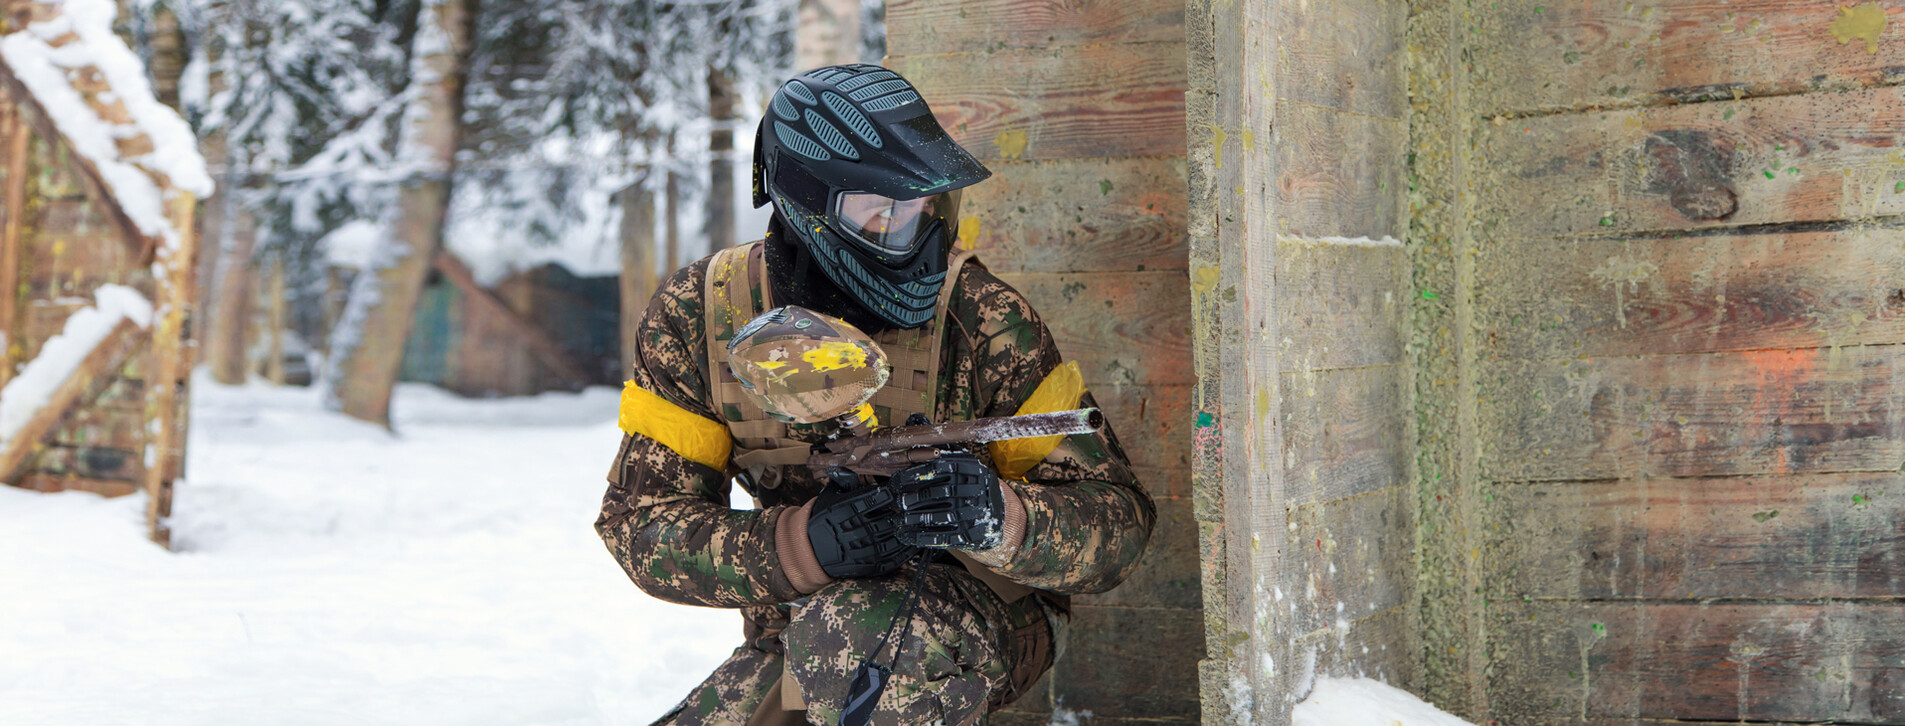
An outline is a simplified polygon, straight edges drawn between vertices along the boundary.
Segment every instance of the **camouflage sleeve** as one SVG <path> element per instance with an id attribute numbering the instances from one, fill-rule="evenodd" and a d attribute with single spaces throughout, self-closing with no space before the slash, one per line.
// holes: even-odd
<path id="1" fill-rule="evenodd" d="M 780 569 L 775 544 L 775 524 L 785 507 L 740 512 L 727 507 L 728 481 L 715 469 L 688 459 L 646 436 L 626 435 L 609 475 L 609 485 L 595 528 L 618 563 L 642 590 L 659 599 L 691 605 L 727 607 L 784 603 L 801 597 Z M 651 301 L 638 328 L 637 359 L 631 374 L 634 383 L 693 413 L 714 419 L 707 402 L 699 287 L 701 263 L 671 275 Z"/>
<path id="2" fill-rule="evenodd" d="M 1016 556 L 997 571 L 1016 582 L 1064 594 L 1100 593 L 1118 585 L 1136 565 L 1147 543 L 1155 520 L 1154 505 L 1133 472 L 1109 422 L 1098 434 L 1068 436 L 1040 463 L 1026 473 L 1026 482 L 1012 484 L 1027 512 L 1026 532 Z M 976 314 L 963 316 L 977 361 L 975 376 L 980 416 L 1012 415 L 1062 360 L 1049 331 L 1022 295 L 990 275 L 981 273 L 969 281 L 978 300 Z M 1097 406 L 1088 392 L 1080 406 Z"/>

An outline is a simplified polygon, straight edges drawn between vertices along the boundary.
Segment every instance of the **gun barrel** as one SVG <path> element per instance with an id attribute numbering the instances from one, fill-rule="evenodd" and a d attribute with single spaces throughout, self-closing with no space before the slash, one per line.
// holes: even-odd
<path id="1" fill-rule="evenodd" d="M 1049 413 L 977 419 L 951 423 L 891 427 L 879 430 L 867 437 L 843 440 L 829 445 L 829 453 L 814 455 L 809 464 L 819 467 L 853 467 L 863 463 L 885 469 L 892 465 L 873 461 L 893 454 L 919 448 L 965 444 L 980 444 L 1013 439 L 1091 433 L 1101 430 L 1105 424 L 1103 414 L 1097 407 Z"/>

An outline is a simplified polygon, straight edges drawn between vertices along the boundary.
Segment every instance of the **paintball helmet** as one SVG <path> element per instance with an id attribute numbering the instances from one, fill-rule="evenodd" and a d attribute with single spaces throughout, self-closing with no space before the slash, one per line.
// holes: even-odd
<path id="1" fill-rule="evenodd" d="M 959 190 L 987 178 L 991 173 L 945 133 L 916 89 L 897 73 L 877 66 L 858 64 L 823 67 L 799 75 L 776 90 L 757 131 L 753 168 L 753 204 L 757 208 L 771 201 L 791 232 L 832 282 L 881 320 L 901 328 L 914 328 L 931 319 L 945 277 L 951 240 L 958 224 Z"/>
<path id="2" fill-rule="evenodd" d="M 882 348 L 861 330 L 839 319 L 794 305 L 769 310 L 741 327 L 728 342 L 728 366 L 747 396 L 776 419 L 796 423 L 815 423 L 831 420 L 860 408 L 886 383 L 891 372 Z"/>

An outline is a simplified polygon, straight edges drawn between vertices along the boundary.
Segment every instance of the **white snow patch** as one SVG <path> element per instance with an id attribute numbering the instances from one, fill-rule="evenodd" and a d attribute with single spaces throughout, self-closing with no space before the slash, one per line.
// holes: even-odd
<path id="1" fill-rule="evenodd" d="M 1379 239 L 1364 236 L 1360 237 L 1305 237 L 1293 235 L 1279 235 L 1279 242 L 1312 245 L 1330 245 L 1368 247 L 1403 247 L 1402 242 L 1390 236 L 1385 236 Z"/>
<path id="2" fill-rule="evenodd" d="M 153 310 L 150 302 L 134 289 L 116 284 L 104 284 L 95 291 L 95 305 L 73 312 L 65 321 L 61 332 L 46 341 L 35 358 L 27 363 L 0 391 L 0 445 L 11 438 L 44 406 L 55 391 L 123 320 L 130 320 L 143 329 L 149 325 Z"/>
<path id="3" fill-rule="evenodd" d="M 85 493 L 40 494 L 0 486 L 0 567 L 8 592 L 30 595 L 0 599 L 0 723 L 20 726 L 132 723 L 148 725 L 281 724 L 290 726 L 487 724 L 640 725 L 666 713 L 741 642 L 740 623 L 733 611 L 673 605 L 651 598 L 630 583 L 592 529 L 619 437 L 614 421 L 618 392 L 610 388 L 498 401 L 470 401 L 413 383 L 399 386 L 392 406 L 403 436 L 322 410 L 317 390 L 221 386 L 202 375 L 195 377 L 187 481 L 178 482 L 172 526 L 180 552 L 168 553 L 144 541 L 142 495 L 107 500 Z"/>
<path id="4" fill-rule="evenodd" d="M 214 189 L 190 127 L 178 114 L 158 101 L 149 87 L 141 61 L 110 29 L 118 6 L 109 0 L 67 0 L 60 4 L 62 16 L 0 37 L 0 54 L 42 107 L 71 146 L 94 165 L 129 218 L 143 233 L 175 244 L 177 234 L 166 217 L 160 188 L 147 171 L 164 175 L 175 187 L 204 197 Z M 122 101 L 133 123 L 129 126 L 110 123 L 100 117 L 72 85 L 69 74 L 88 67 L 98 68 L 116 100 Z M 153 142 L 154 151 L 137 157 L 121 158 L 116 141 L 142 132 Z M 71 32 L 79 39 L 56 48 L 49 43 Z"/>
<path id="5" fill-rule="evenodd" d="M 1443 711 L 1409 693 L 1372 679 L 1326 677 L 1318 679 L 1310 695 L 1292 709 L 1293 726 L 1476 726 Z"/>
<path id="6" fill-rule="evenodd" d="M 345 223 L 321 239 L 320 244 L 328 264 L 361 270 L 368 269 L 376 258 L 379 248 L 386 243 L 388 232 L 383 226 L 369 220 L 358 219 Z"/>

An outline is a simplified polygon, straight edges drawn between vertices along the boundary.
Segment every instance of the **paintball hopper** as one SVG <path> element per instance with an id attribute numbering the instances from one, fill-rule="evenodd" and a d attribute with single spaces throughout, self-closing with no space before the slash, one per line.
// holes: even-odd
<path id="1" fill-rule="evenodd" d="M 887 381 L 891 372 L 882 348 L 861 330 L 839 319 L 797 306 L 785 306 L 765 312 L 740 328 L 728 344 L 728 366 L 746 394 L 769 414 L 782 420 L 806 424 L 833 420 L 861 408 Z"/>

